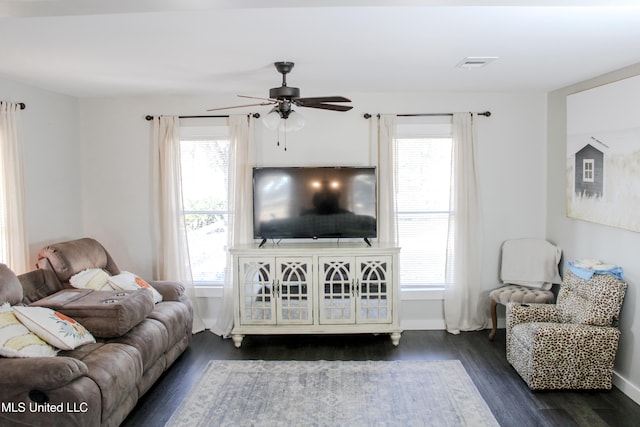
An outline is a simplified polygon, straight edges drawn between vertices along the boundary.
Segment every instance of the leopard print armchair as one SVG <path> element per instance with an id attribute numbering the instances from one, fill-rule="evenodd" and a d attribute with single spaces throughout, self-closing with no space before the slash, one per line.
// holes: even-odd
<path id="1" fill-rule="evenodd" d="M 555 305 L 545 304 L 522 304 L 510 303 L 507 308 L 506 353 L 509 362 L 532 390 L 573 389 L 611 389 L 613 367 L 619 340 L 618 320 L 627 285 L 613 276 L 606 274 L 595 274 L 587 281 L 568 271 L 565 276 Z"/>

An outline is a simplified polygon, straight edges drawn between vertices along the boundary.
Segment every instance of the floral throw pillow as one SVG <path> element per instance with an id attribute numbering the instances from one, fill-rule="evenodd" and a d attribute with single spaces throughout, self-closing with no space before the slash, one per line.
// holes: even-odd
<path id="1" fill-rule="evenodd" d="M 17 318 L 32 332 L 48 343 L 57 348 L 65 350 L 72 350 L 82 345 L 95 342 L 93 335 L 83 326 L 71 318 L 63 314 L 48 308 L 42 307 L 14 307 L 14 311 Z"/>
<path id="2" fill-rule="evenodd" d="M 109 283 L 114 289 L 125 290 L 136 290 L 141 288 L 148 289 L 153 293 L 154 303 L 162 302 L 162 295 L 146 281 L 134 274 L 126 271 L 122 271 L 121 274 L 109 277 Z"/>
<path id="3" fill-rule="evenodd" d="M 31 332 L 18 320 L 9 304 L 5 303 L 0 308 L 0 356 L 9 357 L 47 357 L 54 356 L 58 353 L 53 347 Z"/>

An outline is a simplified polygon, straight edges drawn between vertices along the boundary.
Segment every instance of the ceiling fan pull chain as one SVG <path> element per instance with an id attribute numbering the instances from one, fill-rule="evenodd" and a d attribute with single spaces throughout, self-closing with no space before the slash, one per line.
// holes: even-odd
<path id="1" fill-rule="evenodd" d="M 277 147 L 280 147 L 281 131 L 281 125 L 279 122 L 276 128 L 277 142 Z"/>
<path id="2" fill-rule="evenodd" d="M 281 127 L 279 123 L 276 128 L 277 143 L 277 147 L 280 147 L 281 131 Z"/>
<path id="3" fill-rule="evenodd" d="M 287 120 L 284 120 L 284 151 L 287 151 L 287 134 L 286 130 L 287 124 Z"/>

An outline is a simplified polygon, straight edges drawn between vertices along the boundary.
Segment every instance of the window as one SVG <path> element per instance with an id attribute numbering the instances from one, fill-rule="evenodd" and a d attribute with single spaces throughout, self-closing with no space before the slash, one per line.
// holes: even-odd
<path id="1" fill-rule="evenodd" d="M 181 157 L 183 201 L 189 253 L 193 280 L 196 285 L 224 283 L 226 271 L 227 228 L 229 212 L 228 207 L 228 163 L 230 142 L 226 122 L 224 126 L 181 126 Z"/>
<path id="2" fill-rule="evenodd" d="M 397 216 L 399 244 L 402 249 L 400 260 L 400 284 L 403 289 L 443 289 L 445 282 L 447 244 L 449 229 L 451 179 L 452 175 L 452 141 L 450 120 L 443 122 L 443 118 L 420 118 L 424 120 L 429 119 L 431 123 L 409 124 L 398 121 L 397 134 Z"/>
<path id="3" fill-rule="evenodd" d="M 594 160 L 592 159 L 584 159 L 583 162 L 583 181 L 586 182 L 594 182 Z"/>

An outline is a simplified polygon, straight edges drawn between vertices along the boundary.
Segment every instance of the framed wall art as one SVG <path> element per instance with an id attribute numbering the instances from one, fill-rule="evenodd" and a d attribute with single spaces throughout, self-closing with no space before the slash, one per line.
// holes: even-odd
<path id="1" fill-rule="evenodd" d="M 573 218 L 640 232 L 640 75 L 572 94 L 567 97 L 567 149 L 566 182 L 567 216 Z"/>

